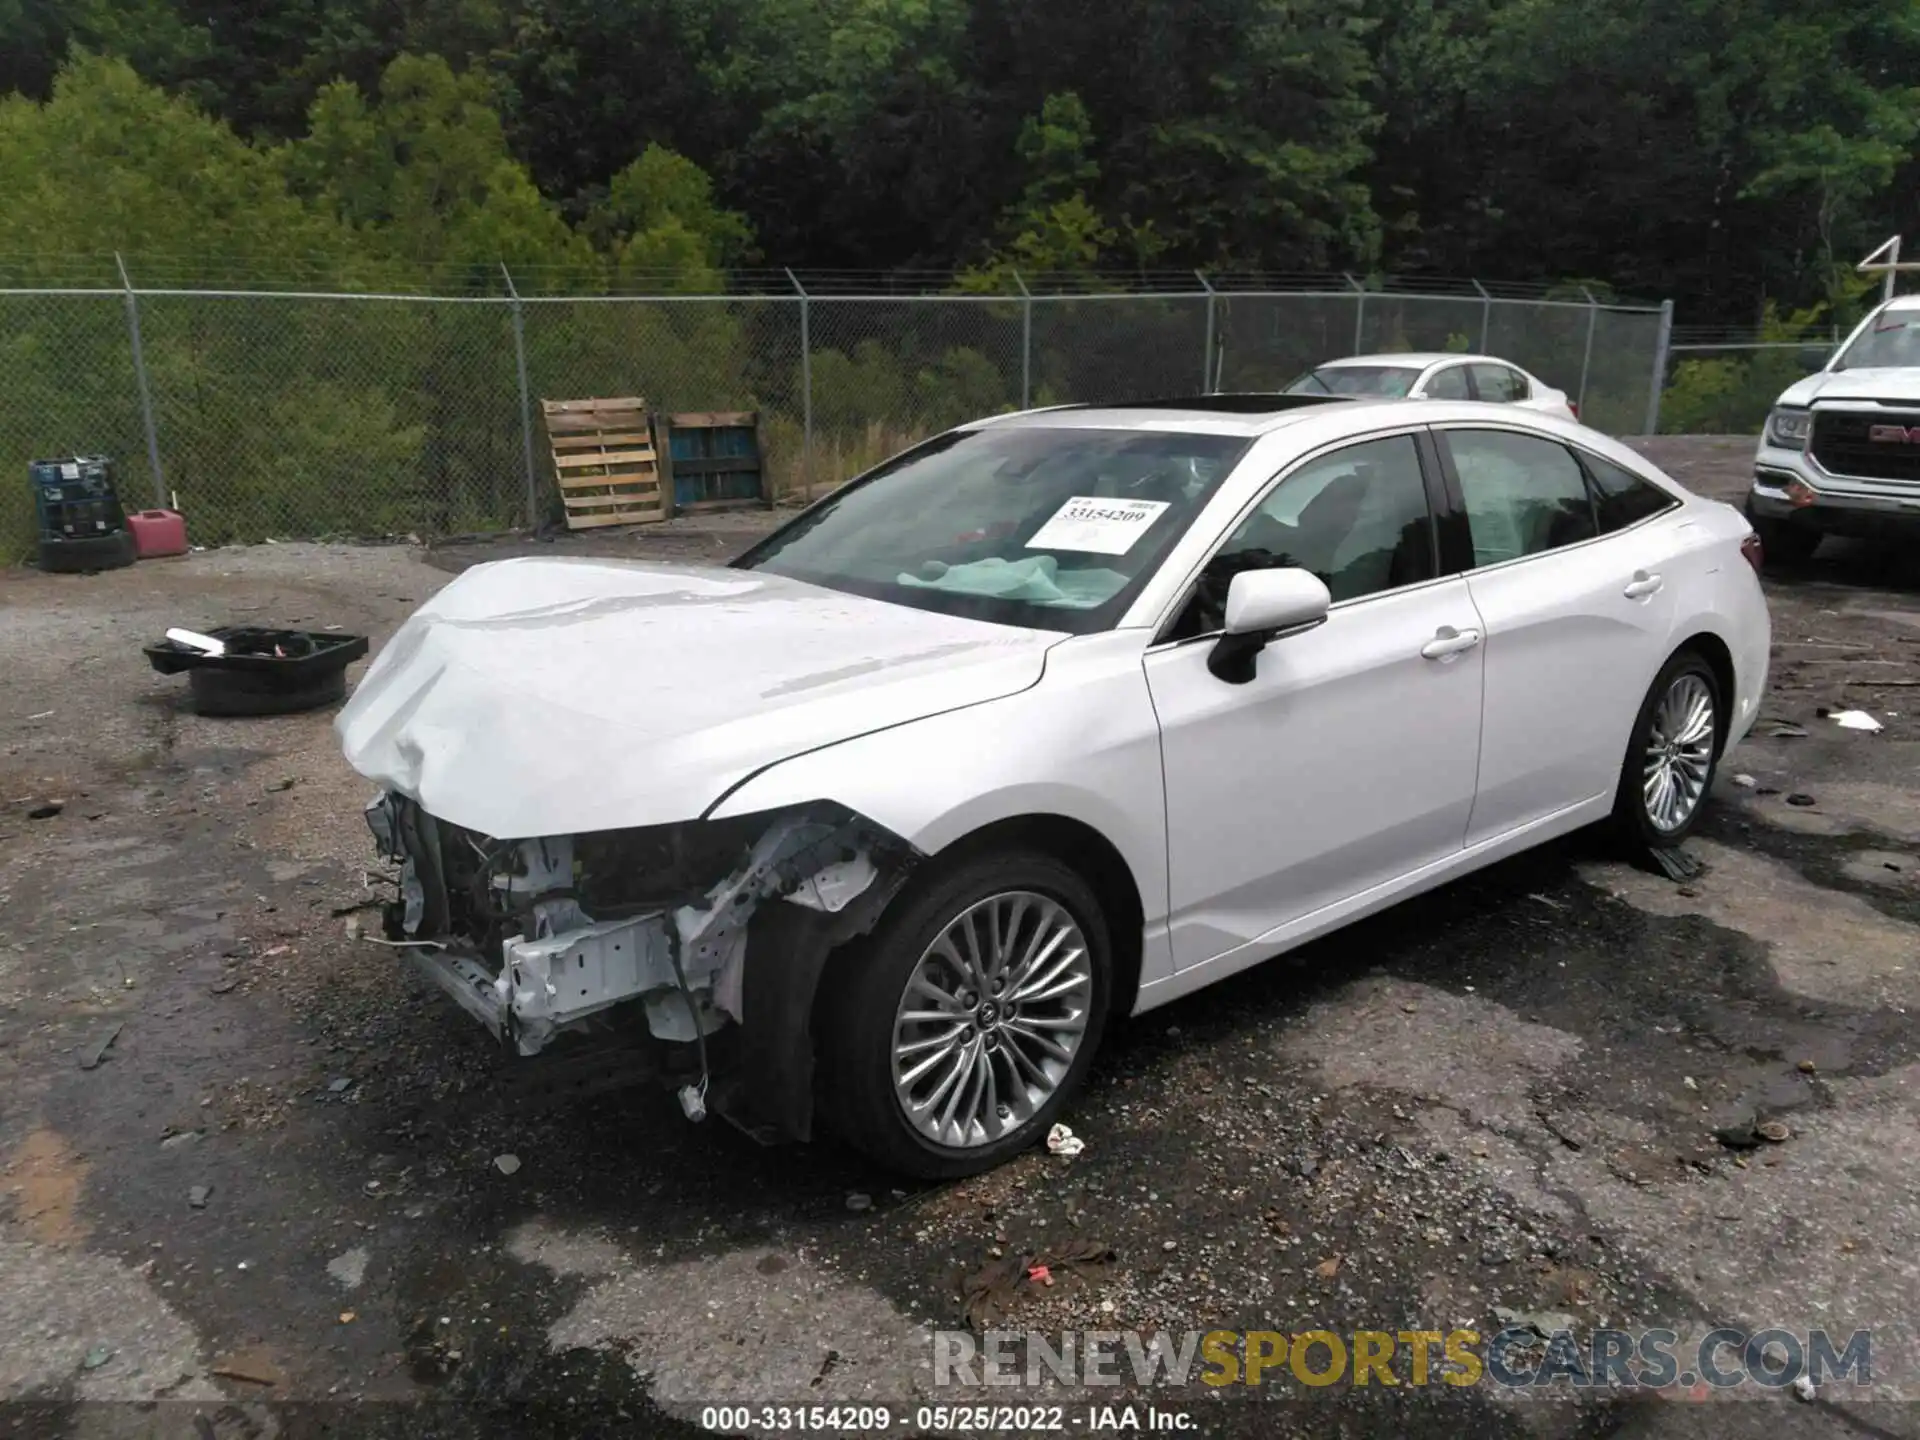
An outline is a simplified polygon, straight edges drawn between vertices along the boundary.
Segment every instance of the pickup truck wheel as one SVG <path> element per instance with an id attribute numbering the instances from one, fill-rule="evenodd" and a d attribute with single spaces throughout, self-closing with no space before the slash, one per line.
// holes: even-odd
<path id="1" fill-rule="evenodd" d="M 1813 528 L 1772 519 L 1759 518 L 1750 520 L 1761 540 L 1764 564 L 1771 563 L 1787 566 L 1801 565 L 1811 559 L 1822 538 L 1821 533 Z"/>
<path id="2" fill-rule="evenodd" d="M 837 1131 L 857 1148 L 888 1167 L 922 1179 L 955 1178 L 987 1170 L 1042 1138 L 1084 1080 L 1104 1027 L 1113 969 L 1110 936 L 1097 899 L 1076 871 L 1044 852 L 979 853 L 933 871 L 902 895 L 866 942 L 843 957 L 823 1006 L 823 1056 Z"/>

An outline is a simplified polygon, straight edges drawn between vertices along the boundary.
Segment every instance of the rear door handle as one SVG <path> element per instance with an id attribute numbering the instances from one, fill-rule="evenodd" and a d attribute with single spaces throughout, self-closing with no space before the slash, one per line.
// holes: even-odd
<path id="1" fill-rule="evenodd" d="M 1434 638 L 1422 647 L 1421 654 L 1428 659 L 1443 659 L 1463 652 L 1480 644 L 1482 637 L 1480 630 L 1458 630 L 1450 626 L 1441 626 Z"/>
<path id="2" fill-rule="evenodd" d="M 1628 598 L 1636 600 L 1650 596 L 1660 590 L 1664 584 L 1662 575 L 1637 570 L 1632 581 L 1624 587 L 1623 594 Z"/>

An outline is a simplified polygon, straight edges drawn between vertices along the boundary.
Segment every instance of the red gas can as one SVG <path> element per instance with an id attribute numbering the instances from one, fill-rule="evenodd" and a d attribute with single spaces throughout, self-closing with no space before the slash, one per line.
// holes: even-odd
<path id="1" fill-rule="evenodd" d="M 184 519 L 178 512 L 164 509 L 153 509 L 129 514 L 126 520 L 134 538 L 138 557 L 142 559 L 185 554 L 188 546 Z"/>

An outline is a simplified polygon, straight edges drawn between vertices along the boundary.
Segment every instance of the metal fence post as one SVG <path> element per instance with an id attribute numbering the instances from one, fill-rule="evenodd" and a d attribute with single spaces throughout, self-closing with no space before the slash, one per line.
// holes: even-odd
<path id="1" fill-rule="evenodd" d="M 1659 433 L 1660 413 L 1671 347 L 1674 307 L 1672 299 L 1662 302 L 1651 387 L 1646 412 L 1645 434 L 1650 436 Z"/>
<path id="2" fill-rule="evenodd" d="M 1582 285 L 1581 289 L 1588 302 L 1589 316 L 1578 396 L 1576 402 L 1576 409 L 1584 409 L 1597 322 L 1598 303 L 1590 291 Z"/>
<path id="3" fill-rule="evenodd" d="M 137 301 L 128 272 L 120 255 L 116 250 L 115 261 L 122 281 L 128 318 L 132 360 L 141 407 L 145 438 L 157 507 L 168 508 L 169 500 L 159 450 L 156 425 L 148 375 L 145 368 Z"/>
<path id="4" fill-rule="evenodd" d="M 813 455 L 813 399 L 811 389 L 809 296 L 790 268 L 786 268 L 785 273 L 799 298 L 800 334 L 803 400 L 803 437 L 802 470 L 805 497 L 809 502 L 813 497 L 812 459 Z"/>
<path id="5" fill-rule="evenodd" d="M 1202 394 L 1212 394 L 1219 380 L 1214 367 L 1214 355 L 1216 336 L 1216 292 L 1202 272 L 1196 269 L 1194 274 L 1206 293 L 1206 307 L 1205 338 L 1202 361 Z"/>
<path id="6" fill-rule="evenodd" d="M 1357 296 L 1353 354 L 1362 354 L 1365 298 L 1365 288 L 1350 274 L 1343 272 L 1343 278 L 1355 291 Z"/>
<path id="7" fill-rule="evenodd" d="M 1032 295 L 1017 269 L 1011 273 L 1022 295 L 1022 360 L 1020 409 L 1030 409 L 1032 341 Z"/>
<path id="8" fill-rule="evenodd" d="M 501 268 L 510 300 L 521 414 L 528 527 L 536 530 L 540 522 L 538 500 L 538 490 L 531 419 L 531 404 L 524 330 L 524 309 L 508 268 L 502 261 Z"/>
<path id="9" fill-rule="evenodd" d="M 1472 282 L 1482 301 L 1482 325 L 1479 349 L 1483 353 L 1490 351 L 1490 326 L 1492 297 L 1475 278 Z"/>

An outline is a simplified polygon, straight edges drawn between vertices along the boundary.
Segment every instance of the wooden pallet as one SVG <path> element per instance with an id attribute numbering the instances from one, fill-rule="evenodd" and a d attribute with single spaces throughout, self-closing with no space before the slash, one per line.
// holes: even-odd
<path id="1" fill-rule="evenodd" d="M 767 506 L 769 502 L 755 412 L 700 412 L 657 416 L 656 421 L 672 509 L 676 512 L 694 512 Z"/>
<path id="2" fill-rule="evenodd" d="M 563 501 L 568 528 L 574 530 L 663 521 L 669 513 L 644 400 L 637 396 L 580 400 L 542 401 L 556 483 Z"/>

